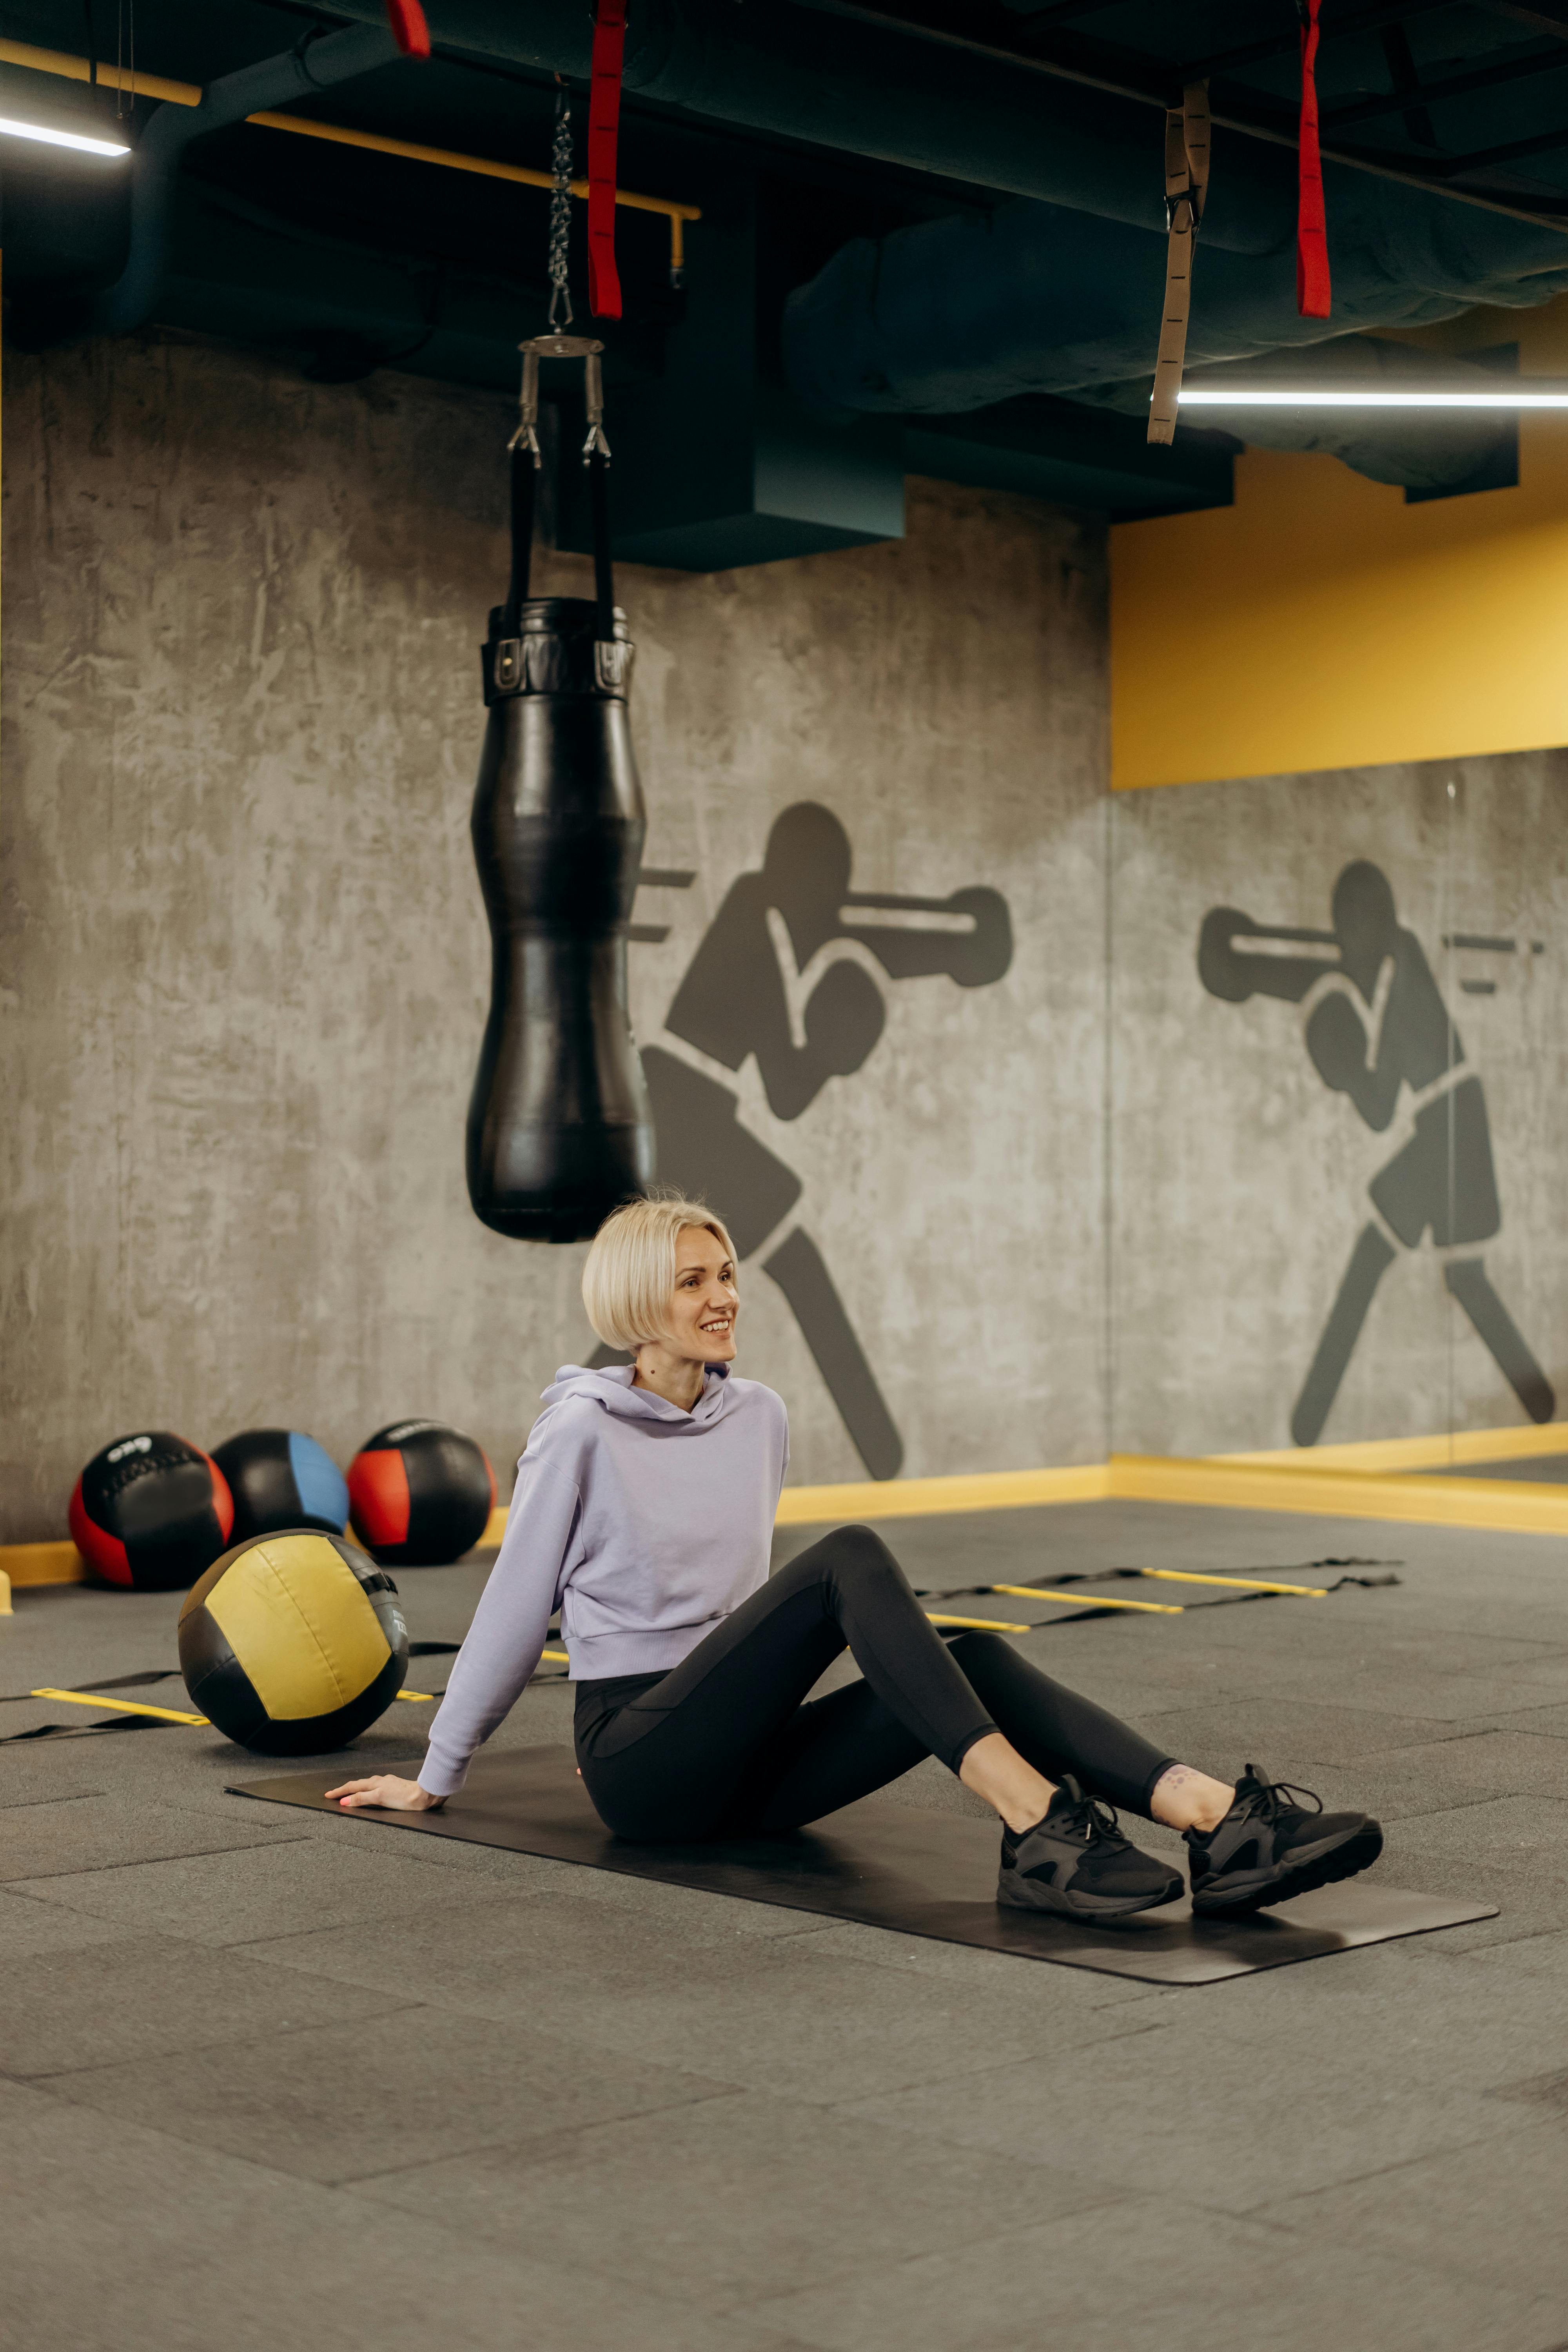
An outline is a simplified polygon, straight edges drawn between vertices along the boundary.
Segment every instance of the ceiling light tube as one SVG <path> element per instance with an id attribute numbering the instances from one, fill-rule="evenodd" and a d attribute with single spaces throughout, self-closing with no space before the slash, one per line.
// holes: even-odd
<path id="1" fill-rule="evenodd" d="M 0 117 L 0 136 L 9 136 L 105 157 L 119 158 L 131 153 L 129 146 L 73 132 Z"/>
<path id="2" fill-rule="evenodd" d="M 1449 390 L 1420 391 L 1326 390 L 1308 387 L 1294 389 L 1251 389 L 1184 386 L 1178 395 L 1183 407 L 1237 408 L 1246 407 L 1391 410 L 1568 410 L 1568 387 L 1525 388 L 1510 384 L 1494 391 Z"/>

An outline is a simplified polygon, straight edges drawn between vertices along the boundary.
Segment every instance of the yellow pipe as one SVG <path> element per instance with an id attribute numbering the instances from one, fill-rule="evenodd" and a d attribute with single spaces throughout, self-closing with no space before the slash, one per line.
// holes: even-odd
<path id="1" fill-rule="evenodd" d="M 1110 1608 L 1150 1613 L 1184 1613 L 1179 1604 L 1161 1604 L 1113 1600 L 1096 1593 L 1072 1592 L 997 1584 L 985 1589 L 1016 1597 L 1026 1597 L 1068 1602 L 1079 1607 Z"/>
<path id="2" fill-rule="evenodd" d="M 546 190 L 555 186 L 552 174 L 530 167 L 482 158 L 284 113 L 263 111 L 246 118 L 250 124 L 276 128 L 405 159 L 444 166 Z M 699 207 L 616 188 L 616 202 L 626 207 L 667 215 L 678 222 L 700 218 Z M 585 201 L 590 188 L 585 179 L 570 183 L 573 195 Z"/>
<path id="3" fill-rule="evenodd" d="M 263 111 L 245 119 L 250 122 L 336 143 L 546 190 L 553 189 L 553 176 L 539 170 L 408 142 L 281 112 Z M 84 82 L 90 78 L 88 59 L 14 41 L 0 39 L 0 61 Z M 698 206 L 616 188 L 616 202 L 621 206 L 667 215 L 670 227 L 670 267 L 677 270 L 684 266 L 683 224 L 702 217 Z M 134 94 L 193 107 L 200 103 L 204 93 L 200 86 L 138 73 L 134 82 Z M 100 68 L 99 87 L 130 90 L 132 84 L 106 79 Z M 584 201 L 589 194 L 587 181 L 573 181 L 571 194 Z"/>
<path id="4" fill-rule="evenodd" d="M 194 107 L 200 103 L 204 93 L 200 86 L 139 72 L 131 79 L 100 65 L 98 88 Z M 92 71 L 88 59 L 9 39 L 0 39 L 0 61 L 82 82 L 89 82 Z"/>

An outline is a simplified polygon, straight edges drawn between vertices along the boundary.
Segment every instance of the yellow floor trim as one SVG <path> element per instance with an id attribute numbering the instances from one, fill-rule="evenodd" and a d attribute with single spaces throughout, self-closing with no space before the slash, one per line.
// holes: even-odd
<path id="1" fill-rule="evenodd" d="M 90 1570 L 73 1541 L 69 1540 L 0 1546 L 0 1561 L 14 1591 L 31 1586 L 68 1584 L 88 1580 Z"/>
<path id="2" fill-rule="evenodd" d="M 1305 1469 L 1340 1468 L 1383 1472 L 1439 1468 L 1451 1465 L 1489 1464 L 1547 1454 L 1568 1454 L 1568 1423 L 1548 1423 L 1399 1439 L 1356 1442 L 1310 1448 L 1216 1454 L 1209 1458 L 1219 1462 L 1300 1467 Z"/>
<path id="3" fill-rule="evenodd" d="M 1113 1456 L 1110 1465 L 1112 1491 L 1117 1497 L 1256 1510 L 1551 1535 L 1568 1535 L 1568 1486 L 1499 1480 L 1437 1479 L 1326 1468 L 1280 1467 L 1158 1457 Z"/>
<path id="4" fill-rule="evenodd" d="M 956 1513 L 1105 1499 L 1110 1491 L 1106 1464 L 1062 1467 L 784 1488 L 780 1498 L 775 1523 L 783 1527 Z"/>

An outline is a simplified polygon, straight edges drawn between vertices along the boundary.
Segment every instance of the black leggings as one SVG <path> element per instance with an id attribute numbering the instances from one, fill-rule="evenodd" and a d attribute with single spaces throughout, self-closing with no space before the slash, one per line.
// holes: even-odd
<path id="1" fill-rule="evenodd" d="M 998 1635 L 971 1631 L 945 1642 L 922 1612 L 894 1556 L 868 1528 L 837 1528 L 777 1573 L 668 1673 L 579 1683 L 574 1726 L 576 1755 L 590 1798 L 607 1827 L 627 1840 L 680 1842 L 742 1832 L 781 1833 L 818 1819 L 897 1779 L 930 1753 L 955 1770 L 975 1741 L 999 1729 L 1040 1773 L 1056 1781 L 1070 1771 L 1086 1789 L 1147 1817 L 1152 1788 L 1173 1759 L 1110 1714 L 1041 1674 Z M 807 1704 L 805 1695 L 847 1645 L 865 1678 Z"/>

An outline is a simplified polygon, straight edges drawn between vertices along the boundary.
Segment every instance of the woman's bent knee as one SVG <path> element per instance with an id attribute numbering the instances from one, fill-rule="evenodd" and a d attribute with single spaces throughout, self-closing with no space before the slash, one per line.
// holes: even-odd
<path id="1" fill-rule="evenodd" d="M 835 1573 L 880 1580 L 890 1577 L 903 1581 L 903 1570 L 886 1543 L 868 1526 L 854 1524 L 837 1528 L 823 1541 Z"/>
<path id="2" fill-rule="evenodd" d="M 951 1655 L 965 1674 L 984 1670 L 989 1665 L 1011 1657 L 1012 1654 L 1004 1636 L 991 1633 L 967 1630 L 950 1641 L 947 1645 Z"/>

